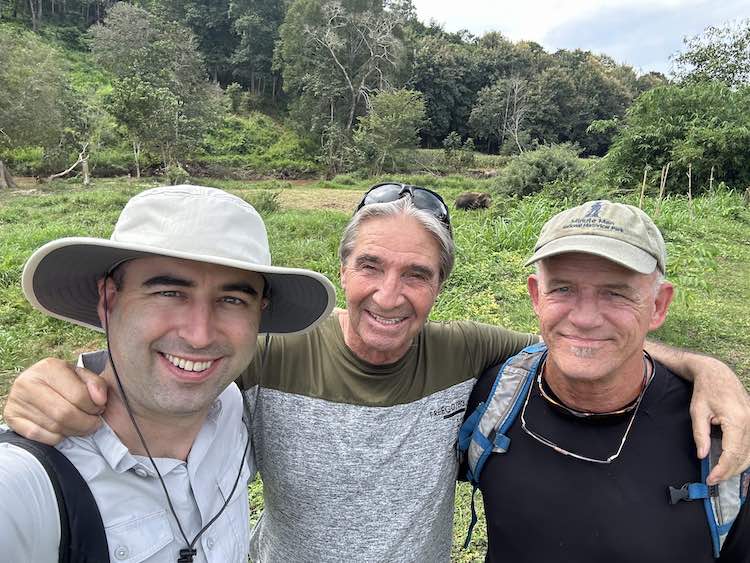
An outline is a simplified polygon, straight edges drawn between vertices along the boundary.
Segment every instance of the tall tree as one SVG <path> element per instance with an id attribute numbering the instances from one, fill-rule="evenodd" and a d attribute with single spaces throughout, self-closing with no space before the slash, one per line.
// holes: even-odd
<path id="1" fill-rule="evenodd" d="M 646 165 L 652 172 L 650 183 L 653 187 L 659 180 L 655 176 L 662 167 L 672 163 L 667 184 L 668 190 L 685 193 L 687 186 L 686 174 L 690 171 L 693 193 L 697 193 L 709 187 L 712 177 L 715 182 L 723 181 L 730 186 L 743 189 L 750 184 L 750 160 L 746 157 L 750 150 L 750 88 L 732 89 L 720 82 L 710 81 L 658 87 L 641 95 L 628 110 L 624 123 L 606 159 L 615 184 L 630 187 L 637 186 Z"/>
<path id="2" fill-rule="evenodd" d="M 218 92 L 207 81 L 205 68 L 193 35 L 187 28 L 176 22 L 167 22 L 141 8 L 122 2 L 113 6 L 103 24 L 91 27 L 92 49 L 96 61 L 114 75 L 113 92 L 110 98 L 110 107 L 120 124 L 126 128 L 133 144 L 134 158 L 138 167 L 141 146 L 145 146 L 160 156 L 165 167 L 187 155 L 217 121 L 220 106 Z"/>
<path id="3" fill-rule="evenodd" d="M 506 152 L 514 152 L 523 153 L 530 138 L 527 128 L 527 117 L 530 109 L 529 86 L 528 82 L 520 77 L 516 76 L 508 79 L 500 79 L 490 86 L 483 88 L 479 93 L 476 104 L 472 110 L 469 123 L 477 137 L 491 140 L 495 138 L 500 149 L 510 144 L 511 149 L 506 148 Z"/>
<path id="4" fill-rule="evenodd" d="M 439 30 L 433 30 L 416 41 L 412 77 L 408 86 L 423 93 L 427 111 L 428 123 L 422 133 L 423 141 L 429 146 L 441 146 L 442 141 L 451 131 L 455 131 L 464 137 L 469 133 L 468 120 L 478 92 L 487 84 L 480 76 L 477 59 L 473 48 L 454 36 L 443 33 Z"/>
<path id="5" fill-rule="evenodd" d="M 402 89 L 391 92 L 382 92 L 373 96 L 370 110 L 368 114 L 359 118 L 357 128 L 354 133 L 355 146 L 360 150 L 364 161 L 376 175 L 383 171 L 388 161 L 391 165 L 389 169 L 394 169 L 400 151 L 416 148 L 419 142 L 419 132 L 425 121 L 425 106 L 421 93 L 415 91 Z"/>
<path id="6" fill-rule="evenodd" d="M 701 34 L 685 40 L 685 49 L 674 57 L 676 75 L 683 80 L 692 81 L 717 80 L 731 87 L 740 87 L 750 84 L 750 18 L 738 22 L 726 24 L 722 26 L 709 26 Z"/>
<path id="7" fill-rule="evenodd" d="M 59 53 L 28 32 L 17 32 L 13 34 L 0 33 L 0 149 L 34 145 L 49 148 L 59 144 L 64 134 L 69 114 L 71 96 L 64 71 L 65 61 Z M 8 183 L 9 173 L 4 172 L 0 182 L 0 186 Z M 0 160 L 0 168 L 7 169 Z"/>
<path id="8" fill-rule="evenodd" d="M 280 92 L 280 74 L 273 68 L 273 56 L 275 45 L 279 38 L 279 30 L 286 14 L 287 2 L 276 0 L 231 0 L 230 5 L 230 15 L 234 32 L 239 38 L 231 57 L 233 74 L 255 94 L 275 99 Z"/>
<path id="9" fill-rule="evenodd" d="M 195 37 L 196 45 L 203 58 L 211 79 L 226 85 L 233 81 L 233 69 L 232 56 L 239 43 L 234 27 L 233 8 L 234 2 L 230 0 L 159 0 L 153 3 L 155 13 L 169 21 L 176 21 L 189 28 Z"/>
<path id="10" fill-rule="evenodd" d="M 357 116 L 365 113 L 372 93 L 391 88 L 391 78 L 400 55 L 400 42 L 395 33 L 398 22 L 394 15 L 383 9 L 382 0 L 297 0 L 290 6 L 281 29 L 276 53 L 277 63 L 283 72 L 284 88 L 293 98 L 293 108 L 297 121 L 303 123 L 306 129 L 320 133 L 325 125 L 338 124 L 346 133 L 351 132 Z"/>

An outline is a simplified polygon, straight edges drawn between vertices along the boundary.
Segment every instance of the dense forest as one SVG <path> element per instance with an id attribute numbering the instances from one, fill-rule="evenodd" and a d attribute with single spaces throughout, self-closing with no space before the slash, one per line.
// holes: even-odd
<path id="1" fill-rule="evenodd" d="M 183 174 L 228 174 L 240 170 L 260 175 L 295 176 L 359 171 L 368 174 L 422 169 L 439 173 L 473 166 L 477 153 L 496 154 L 546 180 L 584 177 L 592 167 L 579 159 L 597 162 L 598 181 L 633 190 L 643 181 L 671 191 L 701 191 L 721 182 L 744 190 L 750 180 L 750 22 L 707 29 L 674 55 L 675 75 L 669 79 L 660 73 L 641 74 L 605 55 L 581 50 L 549 52 L 533 41 L 512 42 L 497 31 L 477 37 L 467 32 L 452 33 L 418 20 L 411 0 L 48 0 L 1 0 L 0 5 L 0 185 L 13 182 L 10 173 L 50 176 L 79 170 L 83 176 L 161 172 L 176 180 Z M 528 171 L 514 187 L 515 172 L 507 171 L 505 190 L 529 191 Z M 440 161 L 425 161 L 417 147 L 440 149 Z"/>

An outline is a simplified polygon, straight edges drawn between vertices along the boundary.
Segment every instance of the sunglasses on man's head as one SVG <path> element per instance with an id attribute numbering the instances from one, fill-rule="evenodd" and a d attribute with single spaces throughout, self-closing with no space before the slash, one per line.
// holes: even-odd
<path id="1" fill-rule="evenodd" d="M 439 194 L 426 188 L 398 183 L 384 183 L 372 187 L 364 195 L 357 208 L 357 212 L 364 206 L 375 203 L 389 203 L 407 196 L 411 198 L 413 205 L 418 209 L 429 212 L 444 224 L 452 236 L 452 230 L 447 206 Z"/>

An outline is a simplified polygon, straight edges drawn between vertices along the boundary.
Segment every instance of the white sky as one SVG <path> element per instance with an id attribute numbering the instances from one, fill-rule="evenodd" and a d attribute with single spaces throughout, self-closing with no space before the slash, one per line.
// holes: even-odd
<path id="1" fill-rule="evenodd" d="M 537 42 L 549 51 L 579 48 L 609 55 L 619 62 L 630 64 L 640 72 L 655 70 L 668 73 L 670 69 L 669 56 L 681 49 L 683 38 L 696 35 L 709 25 L 718 25 L 750 16 L 750 0 L 472 0 L 414 0 L 418 18 L 425 23 L 433 20 L 439 23 L 449 32 L 465 29 L 478 36 L 495 29 L 514 41 L 523 39 Z"/>

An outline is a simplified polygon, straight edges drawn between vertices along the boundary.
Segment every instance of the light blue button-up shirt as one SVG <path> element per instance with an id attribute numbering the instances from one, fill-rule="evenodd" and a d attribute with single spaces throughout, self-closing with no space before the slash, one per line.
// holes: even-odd
<path id="1" fill-rule="evenodd" d="M 186 461 L 163 458 L 155 458 L 187 538 L 192 541 L 196 534 L 220 509 L 229 496 L 241 467 L 238 485 L 226 509 L 197 542 L 195 562 L 209 563 L 247 562 L 249 537 L 247 485 L 256 472 L 251 449 L 244 463 L 242 458 L 248 433 L 242 419 L 242 397 L 236 385 L 231 384 L 214 403 Z M 132 455 L 106 423 L 97 432 L 86 437 L 65 439 L 57 448 L 73 462 L 87 482 L 96 500 L 105 526 L 111 561 L 127 563 L 176 562 L 185 542 L 168 507 L 164 492 L 148 458 Z M 4 561 L 42 563 L 57 561 L 60 536 L 58 509 L 54 491 L 41 464 L 27 451 L 9 444 L 0 444 L 0 559 Z"/>

